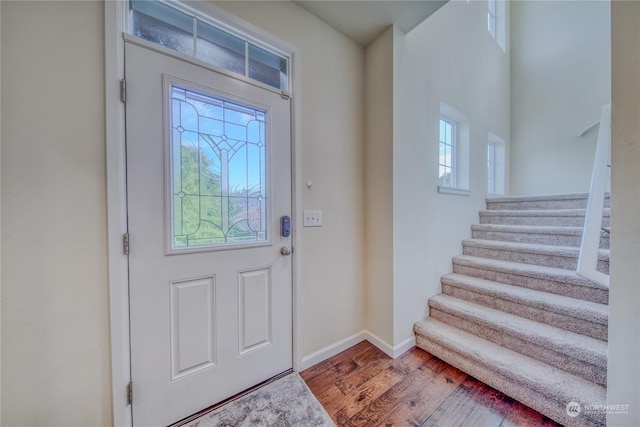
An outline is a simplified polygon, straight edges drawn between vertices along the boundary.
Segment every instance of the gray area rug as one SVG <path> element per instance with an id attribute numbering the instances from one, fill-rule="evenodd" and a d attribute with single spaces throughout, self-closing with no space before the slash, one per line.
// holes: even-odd
<path id="1" fill-rule="evenodd" d="M 270 426 L 294 427 L 328 426 L 335 427 L 334 423 L 298 374 L 292 373 L 233 401 L 184 425 L 186 427 L 213 427 Z"/>

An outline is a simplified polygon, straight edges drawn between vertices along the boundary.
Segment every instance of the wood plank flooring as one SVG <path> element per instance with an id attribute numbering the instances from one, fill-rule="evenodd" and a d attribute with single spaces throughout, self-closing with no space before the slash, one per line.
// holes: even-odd
<path id="1" fill-rule="evenodd" d="M 364 341 L 347 350 L 300 373 L 314 394 L 338 426 L 379 426 L 502 427 L 524 426 L 529 427 L 550 427 L 559 425 L 546 417 L 484 384 L 423 350 L 414 348 L 394 360 L 368 342 Z"/>

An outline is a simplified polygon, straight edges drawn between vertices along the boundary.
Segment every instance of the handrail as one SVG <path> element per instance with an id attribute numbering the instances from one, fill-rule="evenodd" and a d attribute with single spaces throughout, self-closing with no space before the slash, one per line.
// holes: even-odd
<path id="1" fill-rule="evenodd" d="M 611 141 L 611 104 L 603 105 L 601 116 L 588 201 L 577 269 L 577 274 L 609 287 L 609 276 L 597 270 L 605 193 L 607 184 L 609 167 L 608 163 Z"/>

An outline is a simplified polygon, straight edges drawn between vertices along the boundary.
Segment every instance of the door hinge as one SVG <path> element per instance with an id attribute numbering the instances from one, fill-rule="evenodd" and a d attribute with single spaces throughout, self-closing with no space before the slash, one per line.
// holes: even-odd
<path id="1" fill-rule="evenodd" d="M 132 388 L 132 382 L 129 382 L 127 386 L 127 404 L 130 405 L 132 404 L 133 391 Z"/>
<path id="2" fill-rule="evenodd" d="M 126 81 L 125 79 L 121 79 L 120 82 L 120 100 L 124 103 L 126 103 Z"/>
<path id="3" fill-rule="evenodd" d="M 129 241 L 129 233 L 124 233 L 123 236 L 123 254 L 125 255 L 129 255 L 130 248 Z"/>

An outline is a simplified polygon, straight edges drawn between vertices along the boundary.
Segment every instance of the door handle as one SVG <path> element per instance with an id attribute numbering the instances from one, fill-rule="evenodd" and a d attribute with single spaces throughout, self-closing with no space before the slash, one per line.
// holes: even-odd
<path id="1" fill-rule="evenodd" d="M 280 248 L 280 251 L 281 255 L 285 256 L 289 256 L 291 254 L 291 250 L 288 247 L 284 246 Z"/>

